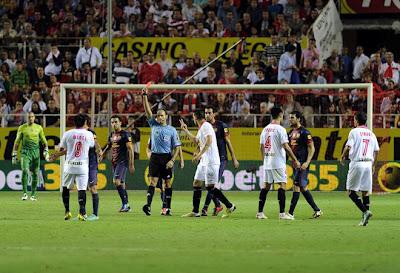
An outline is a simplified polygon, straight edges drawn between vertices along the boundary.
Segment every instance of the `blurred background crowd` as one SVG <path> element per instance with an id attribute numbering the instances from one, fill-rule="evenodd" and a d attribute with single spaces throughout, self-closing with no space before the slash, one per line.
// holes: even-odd
<path id="1" fill-rule="evenodd" d="M 334 52 L 325 60 L 321 60 L 310 27 L 328 1 L 320 0 L 257 0 L 243 1 L 233 0 L 118 0 L 113 2 L 113 38 L 129 37 L 139 39 L 143 37 L 267 37 L 272 41 L 262 51 L 254 52 L 248 65 L 241 61 L 241 50 L 232 50 L 226 60 L 219 60 L 187 82 L 195 84 L 245 84 L 332 83 L 370 82 L 374 84 L 374 98 L 375 127 L 399 127 L 400 102 L 398 97 L 399 75 L 398 52 L 390 52 L 383 43 L 376 42 L 375 50 L 365 53 L 362 45 L 351 48 L 344 46 L 342 52 Z M 13 0 L 0 3 L 0 115 L 2 127 L 20 126 L 25 120 L 25 113 L 32 111 L 37 114 L 37 122 L 47 126 L 59 127 L 60 83 L 107 83 L 107 59 L 103 57 L 99 49 L 91 44 L 91 37 L 106 37 L 106 7 L 104 1 L 83 0 L 55 1 Z M 264 92 L 195 92 L 175 93 L 161 101 L 162 93 L 151 95 L 152 102 L 167 110 L 174 125 L 179 115 L 185 116 L 196 108 L 212 104 L 222 120 L 235 127 L 262 127 L 269 122 L 269 111 L 274 106 L 281 106 L 287 114 L 294 110 L 303 111 L 310 127 L 352 127 L 352 116 L 355 111 L 366 110 L 366 90 L 281 90 L 277 89 Z M 180 84 L 188 79 L 200 68 L 216 57 L 216 52 L 210 52 L 208 58 L 202 58 L 198 53 L 190 54 L 182 49 L 177 60 L 169 58 L 165 49 L 158 52 L 146 52 L 139 58 L 134 58 L 133 51 L 128 51 L 126 56 L 113 56 L 113 82 L 119 84 L 153 83 Z M 141 96 L 122 88 L 112 94 L 112 112 L 122 116 L 124 125 L 136 119 L 136 126 L 146 125 L 144 119 L 137 119 L 143 111 Z M 74 90 L 67 93 L 67 113 L 92 112 L 91 93 Z M 109 100 L 106 93 L 95 93 L 96 126 L 108 126 L 107 119 Z M 71 119 L 67 117 L 67 125 L 72 125 Z"/>

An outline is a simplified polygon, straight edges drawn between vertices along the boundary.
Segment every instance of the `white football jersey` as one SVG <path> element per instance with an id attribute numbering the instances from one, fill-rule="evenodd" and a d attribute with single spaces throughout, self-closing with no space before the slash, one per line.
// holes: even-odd
<path id="1" fill-rule="evenodd" d="M 211 165 L 220 164 L 220 159 L 215 132 L 212 126 L 209 122 L 204 122 L 201 126 L 197 133 L 196 138 L 199 140 L 200 150 L 205 146 L 207 136 L 211 135 L 212 141 L 212 142 L 210 146 L 207 150 L 202 156 L 199 164 L 204 166 L 207 165 Z"/>
<path id="2" fill-rule="evenodd" d="M 360 161 L 374 161 L 374 152 L 379 151 L 379 145 L 376 137 L 374 133 L 365 126 L 360 126 L 355 128 L 350 131 L 346 145 L 350 147 L 349 156 L 350 160 L 355 162 Z"/>
<path id="3" fill-rule="evenodd" d="M 260 138 L 260 144 L 264 146 L 264 169 L 275 169 L 286 168 L 286 152 L 284 148 L 283 149 L 283 144 L 288 143 L 288 136 L 285 128 L 278 124 L 271 123 L 265 127 L 262 132 Z"/>
<path id="4" fill-rule="evenodd" d="M 85 129 L 71 129 L 65 133 L 61 141 L 61 147 L 67 150 L 66 159 L 64 165 L 64 173 L 71 174 L 83 174 L 88 173 L 89 158 L 88 156 L 89 152 L 89 148 L 94 147 L 94 138 L 93 133 Z"/>

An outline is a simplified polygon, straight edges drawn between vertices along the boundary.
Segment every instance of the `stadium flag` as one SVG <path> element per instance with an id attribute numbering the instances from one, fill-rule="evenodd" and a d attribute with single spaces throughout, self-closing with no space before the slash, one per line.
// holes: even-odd
<path id="1" fill-rule="evenodd" d="M 342 40 L 342 34 L 343 26 L 341 21 L 339 15 L 337 8 L 333 0 L 330 0 L 324 8 L 314 23 L 312 27 L 317 47 L 320 52 L 319 62 L 319 66 L 322 67 L 323 61 L 330 57 L 333 50 L 337 50 L 339 54 L 341 54 L 343 41 Z"/>

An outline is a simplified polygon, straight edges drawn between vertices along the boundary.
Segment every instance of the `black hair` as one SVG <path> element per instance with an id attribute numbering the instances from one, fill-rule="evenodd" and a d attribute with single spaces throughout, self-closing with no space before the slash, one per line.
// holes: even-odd
<path id="1" fill-rule="evenodd" d="M 211 105 L 208 105 L 204 107 L 204 111 L 206 109 L 212 109 L 214 114 L 216 111 L 215 107 Z"/>
<path id="2" fill-rule="evenodd" d="M 356 113 L 355 117 L 359 125 L 366 125 L 367 120 L 367 116 L 366 113 L 365 113 L 361 111 L 360 111 Z"/>
<path id="3" fill-rule="evenodd" d="M 113 119 L 119 119 L 117 120 L 122 121 L 120 116 L 116 115 L 112 115 L 110 119 L 110 120 Z"/>
<path id="4" fill-rule="evenodd" d="M 85 123 L 87 120 L 87 115 L 83 114 L 77 114 L 76 116 L 75 114 L 74 121 L 74 125 L 78 128 L 79 128 L 83 127 Z"/>
<path id="5" fill-rule="evenodd" d="M 205 118 L 205 114 L 203 110 L 199 109 L 196 109 L 193 113 L 196 118 L 196 119 L 200 120 Z"/>
<path id="6" fill-rule="evenodd" d="M 305 126 L 305 119 L 302 113 L 298 111 L 294 111 L 290 113 L 295 116 L 298 120 L 299 119 L 302 126 Z"/>
<path id="7" fill-rule="evenodd" d="M 271 110 L 271 114 L 273 119 L 277 119 L 282 112 L 283 114 L 283 110 L 279 107 L 273 107 Z"/>

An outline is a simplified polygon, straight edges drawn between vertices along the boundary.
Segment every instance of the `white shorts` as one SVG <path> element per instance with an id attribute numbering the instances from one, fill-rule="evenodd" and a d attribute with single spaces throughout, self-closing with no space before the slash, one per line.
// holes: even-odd
<path id="1" fill-rule="evenodd" d="M 215 164 L 217 165 L 198 165 L 196 171 L 194 178 L 196 180 L 201 181 L 205 181 L 205 185 L 217 184 L 219 179 L 219 172 L 220 164 Z"/>
<path id="2" fill-rule="evenodd" d="M 349 166 L 349 170 L 348 172 L 346 184 L 346 188 L 347 190 L 358 191 L 366 191 L 370 193 L 372 193 L 372 162 L 351 162 Z"/>
<path id="3" fill-rule="evenodd" d="M 264 182 L 269 184 L 278 183 L 287 183 L 287 181 L 286 166 L 285 168 L 273 169 L 264 169 Z"/>
<path id="4" fill-rule="evenodd" d="M 78 190 L 86 190 L 88 185 L 88 173 L 84 174 L 72 174 L 64 173 L 62 181 L 62 187 L 67 187 L 68 189 L 72 189 L 75 181 Z"/>

